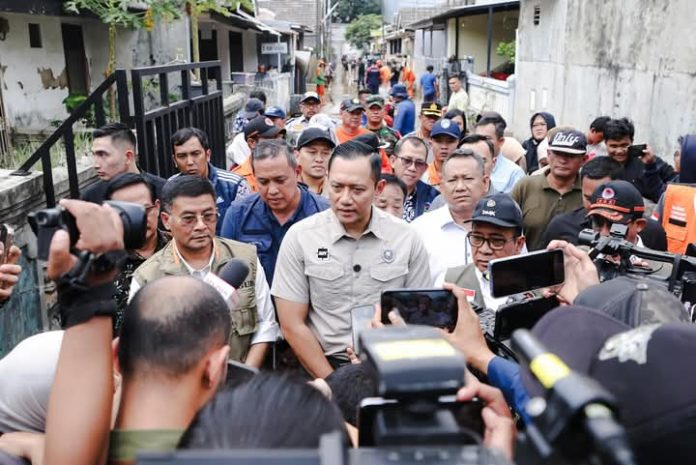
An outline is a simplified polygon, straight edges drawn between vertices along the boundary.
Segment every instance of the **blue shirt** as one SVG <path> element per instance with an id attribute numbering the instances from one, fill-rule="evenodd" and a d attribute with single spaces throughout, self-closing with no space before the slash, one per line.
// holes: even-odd
<path id="1" fill-rule="evenodd" d="M 393 128 L 403 134 L 407 134 L 414 131 L 415 127 L 416 110 L 415 105 L 411 99 L 404 99 L 395 106 L 394 119 Z"/>
<path id="2" fill-rule="evenodd" d="M 527 403 L 530 398 L 521 380 L 519 365 L 503 358 L 496 356 L 489 362 L 487 375 L 489 384 L 501 390 L 507 402 L 520 416 L 525 423 L 529 423 L 530 418 L 525 409 Z"/>
<path id="3" fill-rule="evenodd" d="M 526 175 L 524 171 L 516 164 L 500 153 L 496 158 L 496 162 L 491 174 L 491 182 L 496 191 L 508 194 L 510 194 L 515 184 Z"/>
<path id="4" fill-rule="evenodd" d="M 427 72 L 421 76 L 420 80 L 420 84 L 422 89 L 422 93 L 425 95 L 434 94 L 436 90 L 435 89 L 435 83 L 437 78 L 433 73 Z"/>
<path id="5" fill-rule="evenodd" d="M 269 285 L 272 284 L 277 257 L 281 243 L 288 229 L 294 224 L 316 213 L 330 208 L 328 200 L 308 191 L 306 187 L 300 186 L 301 197 L 300 202 L 292 218 L 281 226 L 270 209 L 257 193 L 231 205 L 226 214 L 222 223 L 221 237 L 227 238 L 256 245 L 259 259 L 264 269 Z"/>

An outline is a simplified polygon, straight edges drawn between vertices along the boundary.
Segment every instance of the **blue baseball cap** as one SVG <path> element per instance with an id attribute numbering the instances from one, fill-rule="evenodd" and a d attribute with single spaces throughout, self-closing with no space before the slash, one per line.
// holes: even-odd
<path id="1" fill-rule="evenodd" d="M 279 118 L 284 119 L 286 118 L 286 114 L 283 109 L 277 106 L 271 106 L 266 109 L 264 113 L 265 116 L 273 118 Z"/>
<path id="2" fill-rule="evenodd" d="M 392 88 L 390 92 L 390 95 L 400 97 L 408 98 L 408 92 L 406 86 L 402 84 L 397 84 L 392 87 Z"/>
<path id="3" fill-rule="evenodd" d="M 434 125 L 431 131 L 431 139 L 439 135 L 447 135 L 458 140 L 461 138 L 461 131 L 459 127 L 456 123 L 449 119 L 439 119 Z"/>

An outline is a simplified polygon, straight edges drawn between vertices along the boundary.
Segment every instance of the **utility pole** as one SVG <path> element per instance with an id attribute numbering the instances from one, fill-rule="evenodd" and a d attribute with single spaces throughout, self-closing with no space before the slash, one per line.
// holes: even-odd
<path id="1" fill-rule="evenodd" d="M 385 28 L 385 14 L 384 1 L 386 0 L 381 0 L 381 8 L 382 30 L 382 34 L 381 32 L 382 38 L 381 50 L 382 59 L 385 59 L 386 55 L 386 49 Z"/>

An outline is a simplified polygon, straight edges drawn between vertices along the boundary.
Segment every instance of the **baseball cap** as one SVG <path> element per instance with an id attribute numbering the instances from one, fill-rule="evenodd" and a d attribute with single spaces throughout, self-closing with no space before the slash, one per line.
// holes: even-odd
<path id="1" fill-rule="evenodd" d="M 376 152 L 377 150 L 389 147 L 389 143 L 381 143 L 379 138 L 376 134 L 372 132 L 368 132 L 358 136 L 352 139 L 363 143 L 373 148 Z"/>
<path id="2" fill-rule="evenodd" d="M 321 128 L 315 127 L 309 127 L 302 131 L 297 141 L 296 148 L 299 149 L 316 141 L 321 141 L 325 142 L 331 146 L 332 150 L 335 146 L 335 144 L 331 137 L 330 133 L 326 130 Z"/>
<path id="3" fill-rule="evenodd" d="M 431 139 L 439 135 L 447 135 L 458 140 L 461 138 L 461 131 L 458 125 L 449 119 L 439 119 L 433 126 L 431 133 Z"/>
<path id="4" fill-rule="evenodd" d="M 522 213 L 518 205 L 509 195 L 502 193 L 498 193 L 486 196 L 477 203 L 471 219 L 472 222 L 483 222 L 507 228 L 518 228 L 520 231 L 523 227 L 523 220 Z"/>
<path id="5" fill-rule="evenodd" d="M 636 327 L 642 324 L 677 322 L 689 322 L 689 318 L 683 305 L 679 299 L 662 285 L 648 279 L 639 279 L 626 276 L 623 276 L 589 287 L 578 294 L 574 301 L 575 304 L 603 311 L 609 315 L 631 327 Z"/>
<path id="6" fill-rule="evenodd" d="M 345 111 L 352 112 L 359 109 L 364 111 L 364 109 L 360 102 L 358 98 L 351 99 L 346 99 L 341 102 L 340 107 L 341 111 Z"/>
<path id="7" fill-rule="evenodd" d="M 402 84 L 397 84 L 392 87 L 392 88 L 389 95 L 396 96 L 407 98 L 408 96 L 408 92 L 406 86 Z"/>
<path id="8" fill-rule="evenodd" d="M 642 196 L 638 190 L 631 183 L 621 180 L 615 180 L 600 185 L 593 193 L 591 197 L 591 205 L 587 216 L 599 215 L 613 222 L 627 223 L 634 219 L 643 217 L 645 209 Z"/>
<path id="9" fill-rule="evenodd" d="M 304 93 L 299 103 L 303 103 L 309 100 L 313 99 L 317 101 L 318 102 L 320 102 L 320 99 L 317 93 L 312 91 L 307 91 L 309 92 Z"/>
<path id="10" fill-rule="evenodd" d="M 250 98 L 246 103 L 244 109 L 243 115 L 247 120 L 251 120 L 259 114 L 263 112 L 264 106 L 263 102 L 259 99 L 255 98 Z"/>
<path id="11" fill-rule="evenodd" d="M 435 116 L 441 119 L 442 115 L 442 105 L 437 102 L 423 102 L 421 106 L 421 115 L 428 116 Z"/>
<path id="12" fill-rule="evenodd" d="M 696 392 L 692 387 L 696 374 L 689 369 L 696 346 L 696 327 L 690 324 L 676 323 L 643 325 L 632 328 L 601 311 L 574 305 L 550 311 L 537 324 L 531 331 L 549 351 L 559 356 L 571 369 L 594 378 L 617 399 L 621 421 L 625 428 L 639 464 L 679 464 L 691 462 L 696 449 L 691 438 L 696 431 Z M 530 395 L 542 395 L 544 391 L 541 386 L 531 375 L 527 367 L 523 365 L 520 376 Z"/>
<path id="13" fill-rule="evenodd" d="M 263 116 L 258 116 L 249 121 L 244 127 L 244 133 L 245 139 L 251 137 L 257 136 L 260 137 L 271 138 L 286 130 L 280 128 L 274 124 L 270 118 Z"/>
<path id="14" fill-rule="evenodd" d="M 548 149 L 554 152 L 558 152 L 572 154 L 585 154 L 587 143 L 585 135 L 580 131 L 570 128 L 566 129 L 559 129 L 552 137 L 549 141 Z"/>
<path id="15" fill-rule="evenodd" d="M 385 104 L 384 100 L 381 96 L 377 95 L 370 95 L 366 100 L 366 107 L 368 108 L 375 105 L 379 106 L 380 108 L 384 108 Z"/>
<path id="16" fill-rule="evenodd" d="M 281 108 L 277 106 L 272 106 L 267 108 L 264 112 L 264 115 L 268 117 L 285 119 L 286 117 L 285 111 Z"/>

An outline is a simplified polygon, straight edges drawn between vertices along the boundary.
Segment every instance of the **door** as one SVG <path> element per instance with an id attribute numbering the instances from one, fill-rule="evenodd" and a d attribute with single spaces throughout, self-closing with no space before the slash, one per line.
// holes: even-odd
<path id="1" fill-rule="evenodd" d="M 230 68 L 231 72 L 244 72 L 243 47 L 242 34 L 238 32 L 230 31 L 229 34 L 229 42 L 230 64 Z"/>
<path id="2" fill-rule="evenodd" d="M 70 24 L 61 24 L 62 35 L 68 81 L 68 85 L 70 94 L 89 95 L 89 77 L 82 30 L 81 26 Z"/>

